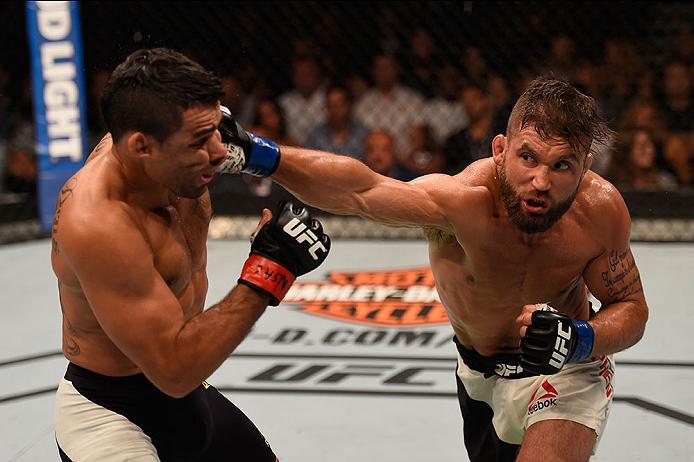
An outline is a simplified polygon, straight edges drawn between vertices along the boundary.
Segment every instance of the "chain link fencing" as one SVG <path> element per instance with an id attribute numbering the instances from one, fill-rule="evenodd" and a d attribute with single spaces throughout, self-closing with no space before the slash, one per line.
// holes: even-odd
<path id="1" fill-rule="evenodd" d="M 530 80 L 539 75 L 551 75 L 569 80 L 582 91 L 596 98 L 600 111 L 620 137 L 597 153 L 593 168 L 621 189 L 635 219 L 634 240 L 693 240 L 694 207 L 694 4 L 687 2 L 285 2 L 163 2 L 91 1 L 79 3 L 86 86 L 88 144 L 91 149 L 105 132 L 98 109 L 98 97 L 113 67 L 137 48 L 163 46 L 181 51 L 222 76 L 226 95 L 223 101 L 246 128 L 284 144 L 329 150 L 359 158 L 376 171 L 405 180 L 433 172 L 457 173 L 474 159 L 489 156 L 492 135 L 503 131 L 511 106 Z M 44 235 L 36 224 L 38 172 L 33 127 L 30 58 L 24 1 L 0 3 L 0 42 L 5 45 L 0 57 L 0 243 Z M 211 188 L 216 217 L 210 232 L 218 237 L 243 237 L 249 217 L 288 193 L 276 184 L 255 178 L 221 176 Z M 336 218 L 336 232 L 343 237 L 415 237 L 422 233 L 389 231 L 353 219 L 349 224 Z"/>

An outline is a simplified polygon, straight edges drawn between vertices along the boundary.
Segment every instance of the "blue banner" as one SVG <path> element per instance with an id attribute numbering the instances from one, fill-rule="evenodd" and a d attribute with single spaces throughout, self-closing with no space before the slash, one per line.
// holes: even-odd
<path id="1" fill-rule="evenodd" d="M 26 1 L 29 40 L 32 66 L 32 80 L 36 142 L 38 155 L 38 186 L 39 216 L 42 228 L 47 231 L 51 228 L 55 206 L 61 185 L 83 165 L 87 145 L 86 116 L 86 97 L 78 3 L 73 1 Z"/>

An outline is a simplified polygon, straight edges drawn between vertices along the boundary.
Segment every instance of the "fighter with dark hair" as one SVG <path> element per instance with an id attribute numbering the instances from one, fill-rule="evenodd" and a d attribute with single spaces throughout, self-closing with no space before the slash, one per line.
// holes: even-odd
<path id="1" fill-rule="evenodd" d="M 279 304 L 296 277 L 315 269 L 327 256 L 331 241 L 305 208 L 289 203 L 281 204 L 274 213 L 264 210 L 238 283 L 222 301 L 203 312 L 208 287 L 206 241 L 212 211 L 207 186 L 227 154 L 219 133 L 221 85 L 218 78 L 179 53 L 161 48 L 134 52 L 114 70 L 102 94 L 102 110 L 109 134 L 98 144 L 85 165 L 64 186 L 59 196 L 52 233 L 52 265 L 57 278 L 63 317 L 63 351 L 70 364 L 58 388 L 56 406 L 56 437 L 62 461 L 224 461 L 233 460 L 274 462 L 277 458 L 260 432 L 244 414 L 205 380 L 230 356 L 268 306 Z M 315 242 L 311 246 L 289 234 L 299 227 L 313 234 Z"/>
<path id="2" fill-rule="evenodd" d="M 610 131 L 597 115 L 595 101 L 561 80 L 542 78 L 533 81 L 515 104 L 505 134 L 496 135 L 491 144 L 492 156 L 475 162 L 457 175 L 427 175 L 406 183 L 377 174 L 359 162 L 344 156 L 276 145 L 247 133 L 228 116 L 222 123 L 223 140 L 231 149 L 222 170 L 268 175 L 310 205 L 338 214 L 355 215 L 390 225 L 422 227 L 426 230 L 431 265 L 439 294 L 454 331 L 458 354 L 457 382 L 467 450 L 472 461 L 586 461 L 603 433 L 612 399 L 613 353 L 634 345 L 643 335 L 648 313 L 639 273 L 630 248 L 630 216 L 620 193 L 608 182 L 590 170 L 592 142 L 604 142 Z M 601 309 L 594 314 L 589 302 L 589 291 L 601 302 Z"/>

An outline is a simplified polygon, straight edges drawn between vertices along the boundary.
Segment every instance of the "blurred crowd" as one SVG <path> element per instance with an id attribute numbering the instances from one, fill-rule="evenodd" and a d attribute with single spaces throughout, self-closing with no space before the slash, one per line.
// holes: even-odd
<path id="1" fill-rule="evenodd" d="M 430 28 L 415 27 L 407 35 L 391 34 L 385 22 L 365 65 L 351 68 L 336 64 L 339 52 L 302 36 L 293 40 L 285 64 L 289 78 L 284 89 L 273 85 L 255 63 L 248 62 L 211 66 L 200 49 L 183 49 L 191 57 L 214 69 L 222 78 L 226 96 L 222 102 L 248 130 L 286 145 L 325 150 L 357 158 L 379 173 L 407 181 L 421 175 L 438 172 L 455 174 L 474 161 L 491 155 L 491 138 L 504 131 L 512 105 L 531 79 L 541 74 L 564 78 L 596 99 L 600 112 L 618 135 L 606 146 L 596 146 L 593 169 L 622 189 L 661 190 L 694 186 L 694 33 L 685 27 L 668 42 L 666 52 L 657 67 L 643 59 L 636 42 L 625 38 L 606 38 L 597 53 L 584 57 L 574 37 L 559 33 L 548 38 L 546 51 L 536 53 L 524 63 L 503 68 L 481 47 L 472 44 L 461 47 L 457 59 L 452 59 Z M 11 83 L 8 72 L 0 68 L 0 167 L 3 192 L 35 193 L 37 172 L 29 82 Z M 90 148 L 104 133 L 98 110 L 98 98 L 110 72 L 103 69 L 87 72 Z M 274 187 L 269 180 L 246 178 L 249 187 L 257 196 L 268 196 Z"/>

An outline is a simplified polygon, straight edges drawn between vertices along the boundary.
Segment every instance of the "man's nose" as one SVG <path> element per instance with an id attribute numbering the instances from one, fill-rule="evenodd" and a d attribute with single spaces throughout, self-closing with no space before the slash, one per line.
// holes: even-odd
<path id="1" fill-rule="evenodd" d="M 532 185 L 536 190 L 541 191 L 547 191 L 550 189 L 551 185 L 549 172 L 549 168 L 544 166 L 540 166 L 535 170 Z"/>
<path id="2" fill-rule="evenodd" d="M 213 166 L 217 166 L 226 158 L 227 152 L 226 146 L 221 142 L 221 135 L 218 130 L 212 138 L 211 136 L 209 150 L 210 162 Z"/>

